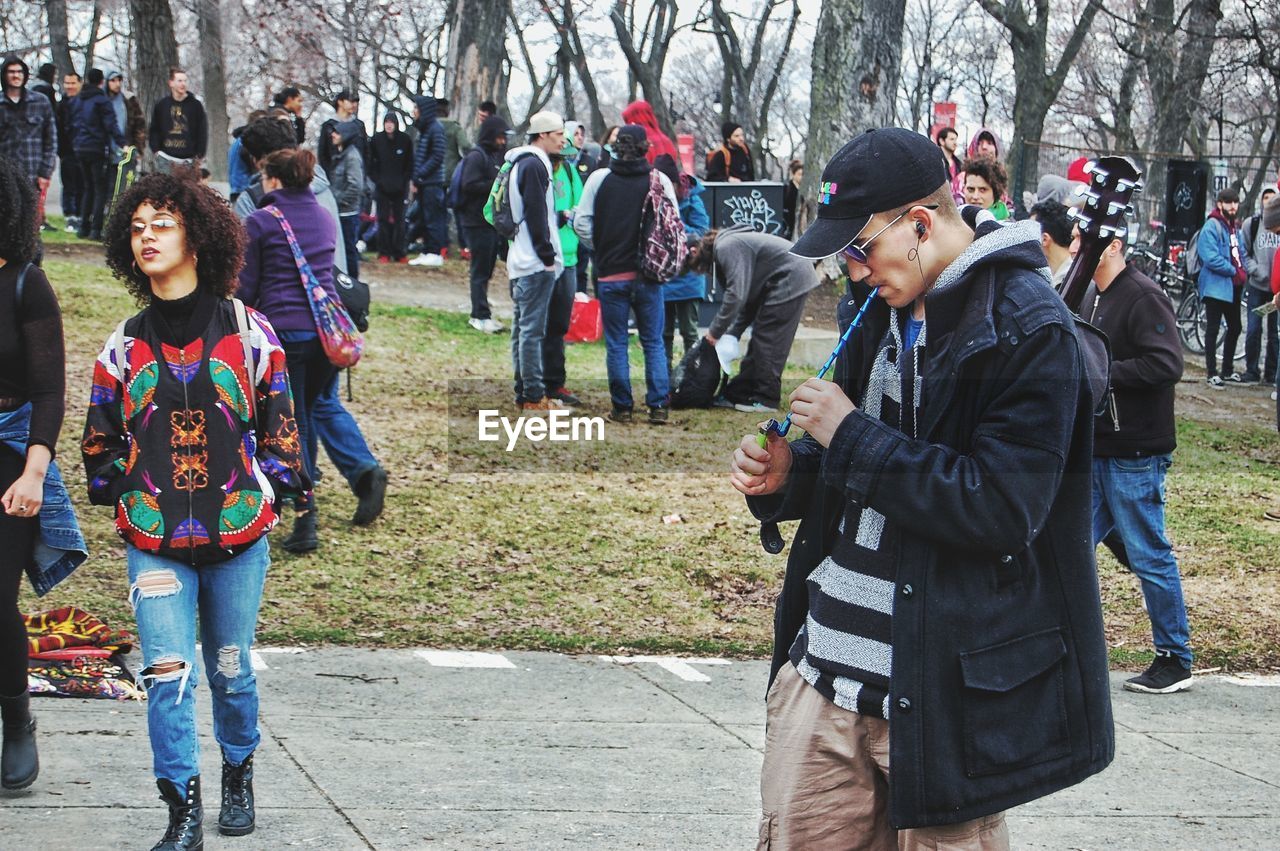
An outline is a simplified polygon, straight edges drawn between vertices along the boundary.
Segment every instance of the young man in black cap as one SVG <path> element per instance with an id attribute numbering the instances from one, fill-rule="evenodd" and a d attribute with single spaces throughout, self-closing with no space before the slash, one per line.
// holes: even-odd
<path id="1" fill-rule="evenodd" d="M 1003 810 L 1069 786 L 1103 769 L 1113 757 L 1114 739 L 1101 609 L 1090 538 L 1090 470 L 1095 396 L 1103 391 L 1087 372 L 1074 320 L 1050 286 L 1037 224 L 984 222 L 972 231 L 955 208 L 943 159 L 930 139 L 902 128 L 871 130 L 844 146 L 823 170 L 816 221 L 793 247 L 796 254 L 815 259 L 842 253 L 852 280 L 877 291 L 837 366 L 834 381 L 808 380 L 790 396 L 795 425 L 807 434 L 792 444 L 771 433 L 763 450 L 751 434 L 734 453 L 731 482 L 762 522 L 801 519 L 778 605 L 762 786 L 761 848 L 888 847 L 1008 848 Z M 840 307 L 840 323 L 847 325 L 856 307 L 851 298 Z"/>

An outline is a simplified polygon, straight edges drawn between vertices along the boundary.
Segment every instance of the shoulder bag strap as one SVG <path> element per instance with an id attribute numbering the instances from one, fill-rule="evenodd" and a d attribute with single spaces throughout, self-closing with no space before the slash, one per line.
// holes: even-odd
<path id="1" fill-rule="evenodd" d="M 248 379 L 250 396 L 247 400 L 249 411 L 251 425 L 256 417 L 256 388 L 257 384 L 256 365 L 252 356 L 252 347 L 250 337 L 250 328 L 245 304 L 239 298 L 231 298 L 235 313 L 238 332 L 242 345 L 244 362 Z"/>
<path id="2" fill-rule="evenodd" d="M 304 288 L 310 287 L 313 282 L 318 285 L 318 280 L 315 276 L 298 243 L 291 226 L 280 209 L 274 205 L 269 205 L 264 209 L 278 220 L 283 230 L 292 253 Z"/>
<path id="3" fill-rule="evenodd" d="M 115 330 L 114 335 L 116 358 L 116 364 L 120 374 L 120 379 L 122 386 L 127 388 L 127 365 L 125 339 L 125 328 L 128 318 L 120 321 Z"/>
<path id="4" fill-rule="evenodd" d="M 33 264 L 28 261 L 19 272 L 15 286 L 15 315 L 20 317 L 22 314 L 22 308 L 26 276 Z"/>

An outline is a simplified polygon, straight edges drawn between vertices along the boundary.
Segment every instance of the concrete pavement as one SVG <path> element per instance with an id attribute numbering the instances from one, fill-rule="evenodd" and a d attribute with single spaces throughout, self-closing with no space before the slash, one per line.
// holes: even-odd
<path id="1" fill-rule="evenodd" d="M 218 754 L 210 732 L 207 687 L 199 690 L 208 851 L 302 848 L 347 849 L 741 849 L 755 847 L 766 663 L 559 655 L 547 653 L 458 654 L 407 650 L 320 649 L 300 652 L 265 649 L 258 654 L 263 740 L 255 764 L 260 826 L 249 838 L 225 838 L 216 833 Z M 1280 680 L 1203 677 L 1189 693 L 1160 697 L 1124 693 L 1114 674 L 1117 762 L 1102 775 L 1008 815 L 1015 849 L 1267 849 L 1280 847 Z M 166 820 L 151 777 L 144 704 L 39 698 L 34 701 L 40 725 L 42 775 L 31 790 L 0 798 L 0 850 L 147 849 L 160 837 Z"/>

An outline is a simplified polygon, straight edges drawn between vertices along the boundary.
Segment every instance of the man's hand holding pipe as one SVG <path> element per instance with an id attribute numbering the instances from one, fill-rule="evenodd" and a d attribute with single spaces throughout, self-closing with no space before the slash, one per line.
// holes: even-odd
<path id="1" fill-rule="evenodd" d="M 857 408 L 846 396 L 838 384 L 813 377 L 798 387 L 789 398 L 793 424 L 808 433 L 824 447 L 829 447 L 836 431 L 847 415 Z"/>

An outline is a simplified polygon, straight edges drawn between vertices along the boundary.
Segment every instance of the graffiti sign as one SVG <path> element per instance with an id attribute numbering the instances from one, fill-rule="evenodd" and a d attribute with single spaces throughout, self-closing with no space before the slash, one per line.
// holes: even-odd
<path id="1" fill-rule="evenodd" d="M 705 183 L 708 195 L 703 198 L 716 228 L 746 226 L 761 232 L 781 236 L 784 231 L 782 208 L 782 184 L 769 182 L 747 183 Z"/>

